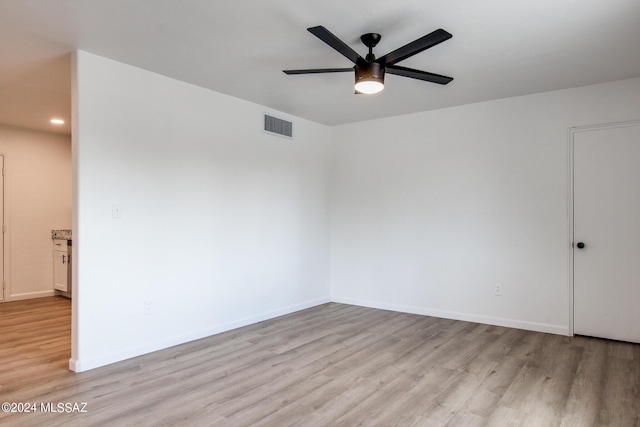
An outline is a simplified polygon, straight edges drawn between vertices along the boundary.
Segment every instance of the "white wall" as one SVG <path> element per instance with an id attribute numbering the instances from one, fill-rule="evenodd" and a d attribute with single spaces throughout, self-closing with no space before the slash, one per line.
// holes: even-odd
<path id="1" fill-rule="evenodd" d="M 568 127 L 640 119 L 640 78 L 605 84 L 494 101 L 374 121 L 345 125 L 334 128 L 331 247 L 331 294 L 334 301 L 565 334 L 570 333 L 568 195 Z M 503 286 L 503 297 L 493 296 L 495 283 Z"/>
<path id="2" fill-rule="evenodd" d="M 331 300 L 355 304 L 566 334 L 570 331 L 567 128 L 575 126 L 640 119 L 640 79 L 527 96 L 329 128 L 294 117 L 296 139 L 292 141 L 261 133 L 262 107 L 80 51 L 74 68 L 74 225 L 76 258 L 72 370 L 88 369 Z M 112 204 L 120 206 L 122 219 L 112 219 Z M 496 282 L 503 286 L 502 297 L 492 295 Z M 144 315 L 144 301 L 149 301 L 152 313 Z"/>
<path id="3" fill-rule="evenodd" d="M 262 107 L 81 51 L 75 57 L 74 83 L 74 137 L 75 193 L 74 244 L 76 273 L 74 279 L 74 345 L 70 367 L 75 370 L 87 369 L 329 301 L 329 188 L 331 128 L 294 118 L 294 141 L 262 133 Z M 122 219 L 112 219 L 112 204 L 120 205 Z M 145 316 L 143 300 L 151 304 L 151 313 Z"/>
<path id="4" fill-rule="evenodd" d="M 71 229 L 72 170 L 71 163 L 71 138 L 66 135 L 33 131 L 0 125 L 0 155 L 4 155 L 4 210 L 6 230 L 5 239 L 4 278 L 6 282 L 5 297 L 7 301 L 53 295 L 53 267 L 51 229 Z"/>

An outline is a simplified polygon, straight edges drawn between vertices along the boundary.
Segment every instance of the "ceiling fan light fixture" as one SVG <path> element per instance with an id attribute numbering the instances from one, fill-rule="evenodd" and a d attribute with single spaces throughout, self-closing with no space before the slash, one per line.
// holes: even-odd
<path id="1" fill-rule="evenodd" d="M 363 80 L 355 83 L 355 90 L 360 93 L 365 94 L 373 94 L 381 92 L 384 88 L 384 84 L 382 82 L 373 80 Z"/>
<path id="2" fill-rule="evenodd" d="M 355 89 L 358 93 L 367 94 L 374 94 L 384 90 L 384 67 L 379 63 L 375 62 L 371 62 L 366 64 L 357 64 L 355 68 Z"/>

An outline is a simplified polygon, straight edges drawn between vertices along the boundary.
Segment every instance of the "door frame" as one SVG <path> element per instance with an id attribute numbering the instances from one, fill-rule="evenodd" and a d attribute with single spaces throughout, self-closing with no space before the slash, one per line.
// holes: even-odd
<path id="1" fill-rule="evenodd" d="M 0 276 L 0 285 L 2 289 L 0 289 L 0 302 L 7 302 L 7 294 L 9 293 L 7 288 L 6 271 L 8 264 L 7 260 L 6 229 L 7 231 L 6 222 L 6 211 L 5 207 L 6 205 L 5 201 L 6 197 L 5 184 L 6 179 L 5 175 L 6 155 L 4 152 L 0 152 L 0 166 L 1 170 L 0 185 L 0 240 L 0 254 L 1 252 L 0 261 L 0 268 L 1 272 Z"/>
<path id="2" fill-rule="evenodd" d="M 568 262 L 568 284 L 569 306 L 569 335 L 574 337 L 574 250 L 573 246 L 574 240 L 574 145 L 575 135 L 584 132 L 638 126 L 640 126 L 640 120 L 631 120 L 633 121 L 613 122 L 593 125 L 589 125 L 572 127 L 568 129 L 568 246 L 568 252 L 567 256 Z"/>

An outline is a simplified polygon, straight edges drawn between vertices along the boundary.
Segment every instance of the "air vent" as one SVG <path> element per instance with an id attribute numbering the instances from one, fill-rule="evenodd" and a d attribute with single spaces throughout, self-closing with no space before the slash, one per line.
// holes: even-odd
<path id="1" fill-rule="evenodd" d="M 265 114 L 264 115 L 264 131 L 281 136 L 289 138 L 293 138 L 293 122 L 288 121 Z"/>

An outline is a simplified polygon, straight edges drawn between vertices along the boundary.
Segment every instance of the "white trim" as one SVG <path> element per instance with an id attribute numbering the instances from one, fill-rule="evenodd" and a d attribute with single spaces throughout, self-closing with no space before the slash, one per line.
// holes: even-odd
<path id="1" fill-rule="evenodd" d="M 4 299 L 8 302 L 13 301 L 47 297 L 54 296 L 56 295 L 53 289 L 52 290 L 33 292 L 22 293 L 13 295 L 9 295 L 9 297 Z"/>
<path id="2" fill-rule="evenodd" d="M 333 302 L 359 306 L 415 314 L 477 323 L 493 325 L 526 330 L 563 335 L 569 335 L 569 331 L 567 325 L 557 325 L 523 321 L 514 319 L 503 318 L 466 313 L 447 311 L 429 308 L 385 303 L 377 301 L 363 300 L 340 297 L 332 297 L 331 300 Z"/>
<path id="3" fill-rule="evenodd" d="M 79 140 L 79 122 L 80 124 L 78 85 L 78 50 L 74 50 L 71 55 L 71 148 L 72 188 L 71 212 L 72 218 L 72 234 L 74 247 L 73 251 L 72 272 L 72 279 L 71 324 L 71 359 L 69 365 L 71 370 L 76 371 L 77 360 L 79 351 L 79 343 L 78 318 L 81 295 L 79 291 L 78 269 L 79 263 L 79 242 L 78 237 L 80 229 L 78 219 L 79 208 L 78 183 L 78 175 L 79 167 L 78 162 Z"/>
<path id="4" fill-rule="evenodd" d="M 640 119 L 636 120 L 627 121 L 619 122 L 614 122 L 591 125 L 588 125 L 572 127 L 569 129 L 571 134 L 579 132 L 610 129 L 638 126 L 640 125 Z"/>
<path id="5" fill-rule="evenodd" d="M 0 302 L 4 302 L 7 301 L 7 295 L 9 292 L 7 285 L 7 279 L 6 268 L 8 263 L 4 261 L 7 248 L 6 239 L 6 229 L 7 231 L 5 216 L 6 218 L 5 199 L 6 188 L 5 181 L 5 164 L 6 157 L 4 153 L 0 152 L 1 161 L 0 162 L 1 183 L 0 190 L 1 215 L 0 228 L 1 237 L 0 238 L 2 247 L 0 248 L 2 252 L 2 259 L 0 259 L 2 273 L 0 279 L 0 286 L 3 288 L 0 291 Z"/>
<path id="6" fill-rule="evenodd" d="M 207 337 L 235 329 L 278 317 L 324 304 L 329 303 L 330 299 L 325 297 L 290 306 L 218 325 L 209 328 L 184 335 L 172 337 L 168 339 L 115 352 L 106 355 L 98 358 L 86 360 L 79 360 L 72 357 L 69 361 L 69 369 L 75 372 L 81 372 L 142 355 L 164 349 L 177 345 Z"/>
<path id="7" fill-rule="evenodd" d="M 11 207 L 12 195 L 7 190 L 8 186 L 8 182 L 11 183 L 11 164 L 8 160 L 9 156 L 7 152 L 2 151 L 0 154 L 3 158 L 3 168 L 4 174 L 2 182 L 3 187 L 2 190 L 2 207 L 3 211 L 2 218 L 4 230 L 3 238 L 3 256 L 1 261 L 3 264 L 2 272 L 4 285 L 4 289 L 2 302 L 8 302 L 12 301 L 11 294 L 12 285 L 11 262 L 11 233 L 12 229 L 11 224 Z"/>
<path id="8" fill-rule="evenodd" d="M 568 146 L 567 150 L 568 156 L 568 170 L 567 179 L 568 177 L 567 198 L 568 231 L 567 235 L 568 239 L 567 268 L 567 286 L 568 294 L 569 335 L 574 337 L 574 306 L 573 265 L 574 261 L 573 256 L 573 242 L 574 238 L 573 215 L 574 201 L 573 194 L 574 157 L 573 142 L 576 127 L 568 129 Z"/>
<path id="9" fill-rule="evenodd" d="M 632 121 L 616 122 L 572 127 L 568 129 L 568 227 L 568 268 L 567 281 L 569 300 L 569 335 L 574 336 L 574 253 L 573 249 L 574 231 L 574 142 L 576 133 L 591 131 L 638 126 L 640 125 L 640 120 L 634 120 Z"/>
<path id="10" fill-rule="evenodd" d="M 70 358 L 68 363 L 69 369 L 70 371 L 77 372 L 82 372 L 78 369 L 80 368 L 80 364 L 79 363 L 76 359 L 72 358 Z"/>

